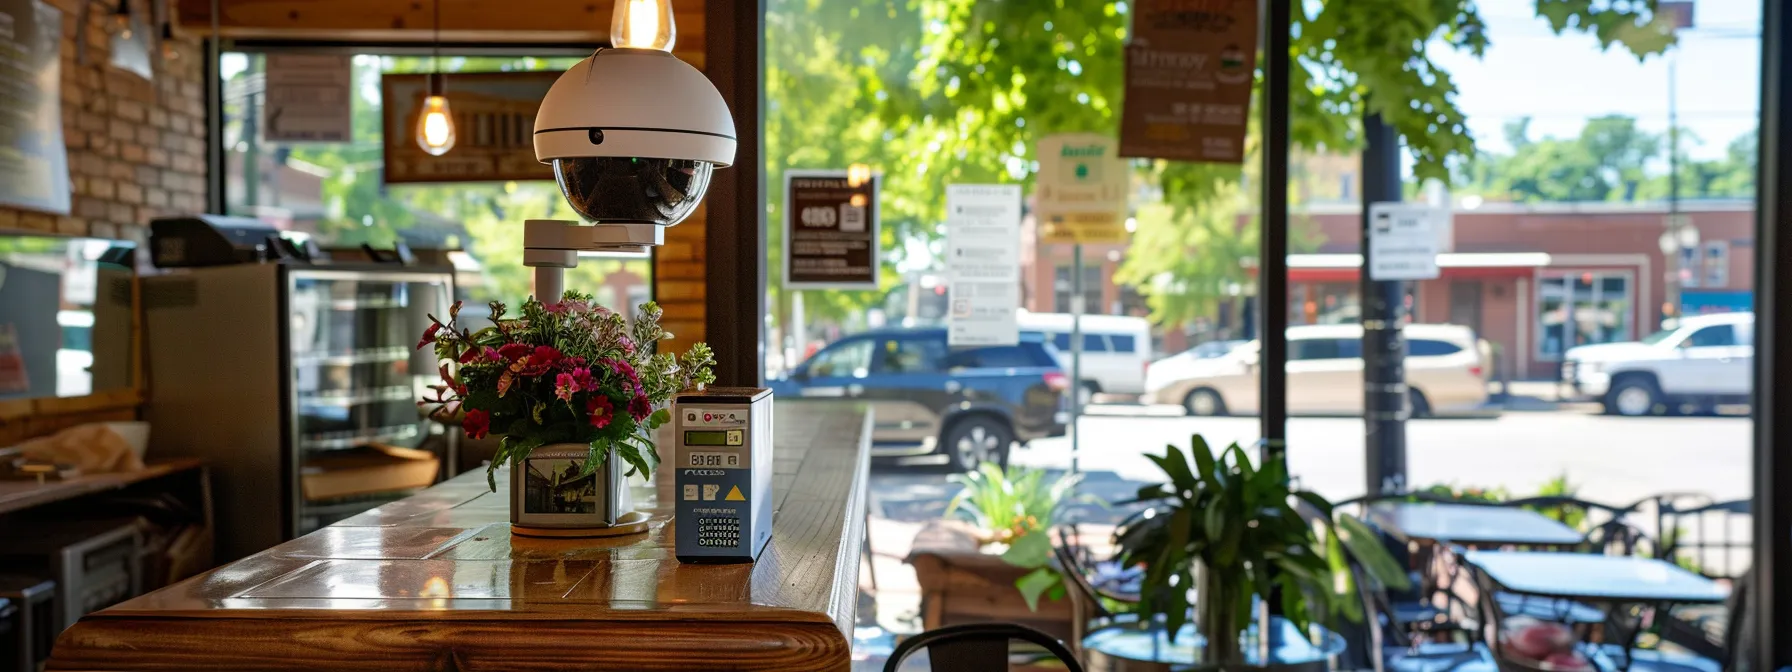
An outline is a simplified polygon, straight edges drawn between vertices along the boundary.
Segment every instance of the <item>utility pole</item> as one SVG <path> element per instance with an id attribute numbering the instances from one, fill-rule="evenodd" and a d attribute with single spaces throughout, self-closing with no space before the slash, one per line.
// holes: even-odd
<path id="1" fill-rule="evenodd" d="M 1377 115 L 1369 114 L 1363 118 L 1365 145 L 1362 156 L 1362 266 L 1360 272 L 1360 321 L 1364 331 L 1361 345 L 1364 368 L 1364 415 L 1366 431 L 1366 492 L 1371 495 L 1403 492 L 1407 490 L 1405 421 L 1410 414 L 1409 395 L 1404 376 L 1404 359 L 1407 348 L 1402 329 L 1406 321 L 1404 281 L 1371 278 L 1371 204 L 1379 202 L 1397 202 L 1402 200 L 1399 135 Z"/>

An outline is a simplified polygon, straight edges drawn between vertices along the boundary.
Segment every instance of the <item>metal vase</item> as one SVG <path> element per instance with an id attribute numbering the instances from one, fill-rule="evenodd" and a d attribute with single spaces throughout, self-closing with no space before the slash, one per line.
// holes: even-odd
<path id="1" fill-rule="evenodd" d="M 511 523 L 516 526 L 552 530 L 600 529 L 614 526 L 632 510 L 629 488 L 625 480 L 622 461 L 612 446 L 602 465 L 590 474 L 582 473 L 590 452 L 586 444 L 553 444 L 534 449 L 519 465 L 511 468 Z"/>

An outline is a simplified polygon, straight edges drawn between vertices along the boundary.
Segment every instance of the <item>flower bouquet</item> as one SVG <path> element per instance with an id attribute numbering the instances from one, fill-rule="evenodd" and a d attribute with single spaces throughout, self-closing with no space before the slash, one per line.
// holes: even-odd
<path id="1" fill-rule="evenodd" d="M 505 462 L 521 468 L 533 449 L 548 445 L 581 444 L 588 448 L 580 476 L 590 476 L 614 452 L 628 467 L 625 475 L 649 477 L 660 461 L 651 433 L 671 418 L 664 406 L 679 391 L 713 384 L 713 354 L 705 343 L 695 343 L 683 357 L 652 353 L 656 342 L 672 336 L 660 328 L 661 309 L 652 302 L 642 304 L 631 325 L 622 315 L 593 304 L 591 295 L 568 290 L 557 303 L 526 300 L 517 317 L 507 317 L 504 303 L 491 302 L 491 326 L 473 332 L 457 325 L 461 302 L 455 302 L 445 323 L 433 316 L 417 347 L 434 346 L 443 382 L 423 404 L 436 406 L 435 417 L 458 417 L 467 435 L 475 439 L 494 434 L 504 437 L 488 469 L 488 481 L 495 492 L 495 469 Z"/>

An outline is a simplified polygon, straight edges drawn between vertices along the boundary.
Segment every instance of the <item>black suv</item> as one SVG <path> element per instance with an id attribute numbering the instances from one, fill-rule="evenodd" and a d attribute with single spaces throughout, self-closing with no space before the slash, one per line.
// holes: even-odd
<path id="1" fill-rule="evenodd" d="M 874 456 L 884 457 L 943 453 L 957 469 L 970 470 L 986 459 L 1004 462 L 1011 443 L 1066 435 L 1069 382 L 1050 343 L 1037 333 L 1022 333 L 1018 345 L 948 348 L 945 328 L 880 329 L 844 338 L 816 353 L 786 377 L 769 383 L 777 396 L 784 398 L 841 398 L 865 400 L 874 408 Z"/>

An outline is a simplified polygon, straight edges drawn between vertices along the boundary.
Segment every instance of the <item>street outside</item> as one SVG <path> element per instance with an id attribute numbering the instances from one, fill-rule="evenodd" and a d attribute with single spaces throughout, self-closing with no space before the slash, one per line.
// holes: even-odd
<path id="1" fill-rule="evenodd" d="M 1556 410 L 1510 411 L 1483 418 L 1416 419 L 1407 423 L 1409 482 L 1418 488 L 1440 483 L 1463 487 L 1504 488 L 1512 497 L 1533 495 L 1546 482 L 1565 474 L 1581 499 L 1622 505 L 1663 492 L 1699 492 L 1721 502 L 1751 496 L 1752 421 L 1746 415 L 1627 418 L 1602 415 L 1591 405 L 1564 405 Z M 1187 418 L 1173 408 L 1097 404 L 1082 420 L 1078 467 L 1086 475 L 1081 491 L 1107 503 L 1124 500 L 1142 484 L 1162 480 L 1146 453 L 1162 454 L 1167 443 L 1187 447 L 1191 434 L 1200 433 L 1216 446 L 1236 441 L 1248 446 L 1260 436 L 1258 417 Z M 949 481 L 949 471 L 923 457 L 901 462 L 874 463 L 871 502 L 873 560 L 879 581 L 875 611 L 881 631 L 917 632 L 919 599 L 912 572 L 903 563 L 912 537 L 924 524 L 941 516 L 958 486 Z M 1301 485 L 1336 501 L 1364 494 L 1364 422 L 1359 418 L 1295 417 L 1287 425 L 1289 467 Z M 1071 440 L 1067 437 L 1037 441 L 1013 452 L 1012 464 L 1062 471 L 1071 465 Z M 1091 505 L 1077 507 L 1077 519 L 1113 523 L 1121 512 Z"/>

